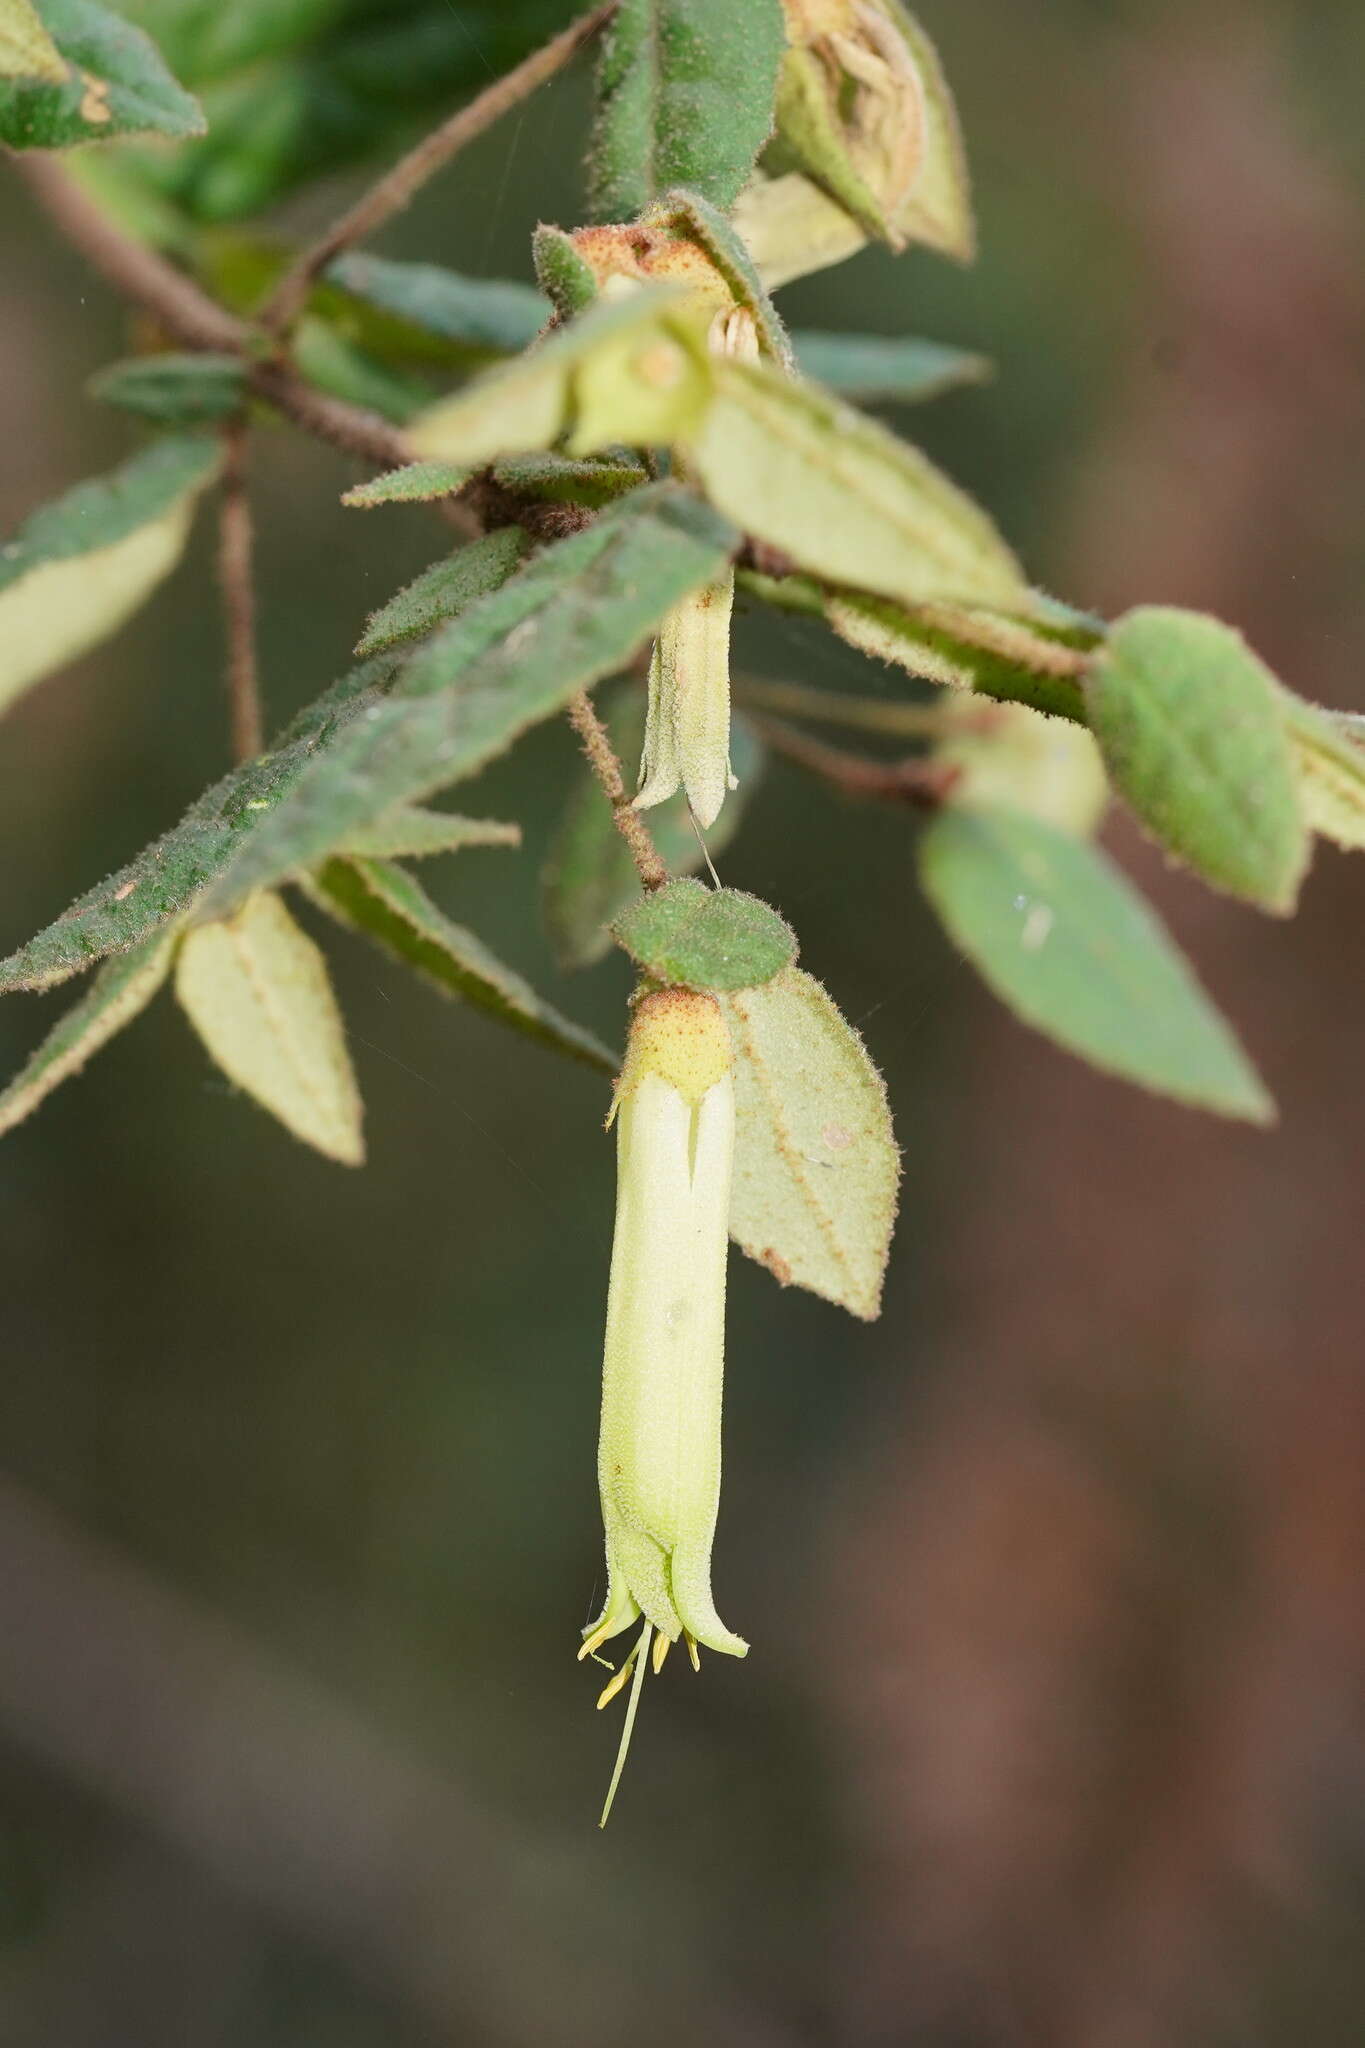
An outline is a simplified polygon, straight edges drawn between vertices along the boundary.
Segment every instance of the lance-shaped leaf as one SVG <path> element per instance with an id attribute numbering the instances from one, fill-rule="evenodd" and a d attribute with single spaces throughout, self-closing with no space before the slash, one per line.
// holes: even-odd
<path id="1" fill-rule="evenodd" d="M 1153 911 L 1100 849 L 1019 811 L 964 808 L 941 813 L 920 838 L 919 864 L 924 891 L 951 937 L 998 996 L 1024 1021 L 1102 1070 L 1190 1105 L 1257 1123 L 1273 1121 L 1274 1106 L 1242 1050 Z"/>
<path id="2" fill-rule="evenodd" d="M 527 555 L 531 544 L 520 528 L 501 528 L 435 563 L 370 617 L 366 630 L 355 650 L 360 657 L 376 654 L 422 636 L 460 613 L 471 603 L 500 586 Z"/>
<path id="3" fill-rule="evenodd" d="M 820 579 L 910 603 L 944 599 L 1008 606 L 1026 601 L 1029 590 L 1018 563 L 985 513 L 917 451 L 820 388 L 791 380 L 765 365 L 718 358 L 712 366 L 716 392 L 686 450 L 689 464 L 714 505 L 748 532 Z"/>
<path id="4" fill-rule="evenodd" d="M 345 1031 L 322 954 L 273 892 L 260 892 L 226 920 L 199 925 L 184 938 L 176 960 L 176 996 L 219 1068 L 298 1137 L 338 1163 L 357 1165 L 363 1162 L 362 1107 L 345 1041 Z"/>
<path id="5" fill-rule="evenodd" d="M 61 1017 L 16 1078 L 0 1094 L 0 1134 L 9 1130 L 26 1118 L 63 1081 L 80 1071 L 91 1057 L 145 1008 L 168 976 L 175 940 L 170 932 L 159 932 L 126 954 L 102 966 L 86 994 Z"/>
<path id="6" fill-rule="evenodd" d="M 220 455 L 213 439 L 190 436 L 157 441 L 107 476 L 85 482 L 33 515 L 0 553 L 0 712 L 32 685 L 115 632 L 169 573 L 182 554 L 196 498 L 216 473 Z"/>
<path id="7" fill-rule="evenodd" d="M 1118 622 L 1094 662 L 1088 694 L 1089 717 L 1112 781 L 1154 838 L 1211 884 L 1274 912 L 1291 910 L 1311 851 L 1280 684 L 1234 630 L 1205 615 L 1152 606 L 1131 612 Z"/>
<path id="8" fill-rule="evenodd" d="M 523 978 L 495 957 L 476 935 L 446 917 L 405 869 L 384 860 L 330 860 L 314 877 L 313 889 L 328 909 L 446 994 L 456 995 L 516 1031 L 611 1076 L 620 1062 L 611 1050 L 544 1000 Z"/>
<path id="9" fill-rule="evenodd" d="M 42 22 L 64 61 L 60 80 L 50 69 L 37 77 L 0 77 L 0 141 L 15 149 L 58 148 L 130 134 L 157 134 L 176 138 L 204 134 L 206 124 L 200 104 L 175 81 L 149 37 L 94 0 L 42 0 Z"/>
<path id="10" fill-rule="evenodd" d="M 395 261 L 354 253 L 336 260 L 326 273 L 328 279 L 365 304 L 429 334 L 454 343 L 475 356 L 515 355 L 530 344 L 550 317 L 549 301 L 530 285 L 504 280 L 471 279 L 434 264 Z"/>
<path id="11" fill-rule="evenodd" d="M 747 892 L 710 888 L 695 879 L 681 879 L 637 898 L 613 923 L 612 935 L 650 977 L 662 983 L 713 991 L 745 989 L 769 982 L 795 959 L 798 945 L 793 931 L 772 908 Z"/>
<path id="12" fill-rule="evenodd" d="M 474 472 L 471 464 L 432 460 L 412 463 L 384 473 L 346 492 L 340 501 L 348 507 L 367 508 L 392 503 L 428 502 L 457 493 Z"/>
<path id="13" fill-rule="evenodd" d="M 306 769 L 286 802 L 277 806 L 214 889 L 210 910 L 221 914 L 250 891 L 317 864 L 345 834 L 393 809 L 477 772 L 531 725 L 559 711 L 575 692 L 622 668 L 672 603 L 715 576 L 737 538 L 712 511 L 675 484 L 662 484 L 629 494 L 584 531 L 545 550 L 503 587 L 424 643 L 401 673 L 388 700 L 371 706 Z"/>
<path id="14" fill-rule="evenodd" d="M 1365 849 L 1365 747 L 1345 719 L 1286 693 L 1286 714 L 1292 738 L 1300 796 L 1310 828 L 1348 851 Z"/>
<path id="15" fill-rule="evenodd" d="M 66 81 L 68 67 L 29 0 L 0 0 L 0 80 L 26 78 L 61 85 Z"/>
<path id="16" fill-rule="evenodd" d="M 730 1223 L 733 1240 L 784 1284 L 805 1287 L 867 1320 L 877 1317 L 896 1207 L 900 1164 L 883 1083 L 860 1039 L 817 981 L 793 965 L 762 987 L 721 996 L 735 1052 L 736 1137 Z"/>
<path id="17" fill-rule="evenodd" d="M 338 854 L 373 859 L 422 858 L 478 847 L 520 847 L 522 835 L 518 824 L 470 817 L 413 806 L 400 806 L 375 821 L 344 836 L 335 850 Z"/>
<path id="18" fill-rule="evenodd" d="M 585 763 L 566 803 L 542 883 L 545 924 L 559 961 L 565 967 L 587 966 L 606 955 L 613 941 L 608 927 L 639 895 L 639 880 L 631 855 L 594 778 Z M 703 845 L 681 792 L 651 812 L 650 834 L 669 873 L 677 877 L 701 868 L 707 853 L 717 859 L 735 834 L 763 762 L 763 747 L 740 717 L 731 724 L 731 755 L 738 783 Z M 606 720 L 618 757 L 631 768 L 639 758 L 644 739 L 646 698 L 637 684 L 617 692 Z"/>
<path id="19" fill-rule="evenodd" d="M 165 352 L 112 364 L 91 378 L 86 388 L 91 396 L 164 425 L 188 427 L 207 424 L 227 418 L 242 407 L 247 393 L 247 366 L 241 358 L 222 354 Z"/>
<path id="20" fill-rule="evenodd" d="M 798 370 L 801 374 L 846 398 L 863 404 L 879 402 L 920 403 L 961 387 L 989 382 L 993 367 L 987 357 L 925 339 L 803 330 L 792 335 Z"/>
<path id="21" fill-rule="evenodd" d="M 597 220 L 629 220 L 673 186 L 687 186 L 722 209 L 732 204 L 771 132 L 777 78 L 786 40 L 780 0 L 748 0 L 739 8 L 730 0 L 623 0 L 605 34 L 598 77 L 598 112 L 592 147 L 593 209 Z"/>

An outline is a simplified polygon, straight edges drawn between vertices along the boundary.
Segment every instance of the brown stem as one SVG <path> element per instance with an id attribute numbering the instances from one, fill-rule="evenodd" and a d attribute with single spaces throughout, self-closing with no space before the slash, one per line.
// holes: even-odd
<path id="1" fill-rule="evenodd" d="M 630 852 L 643 888 L 652 892 L 668 881 L 667 869 L 639 812 L 634 808 L 625 784 L 622 769 L 609 737 L 586 692 L 580 692 L 570 699 L 567 709 L 569 720 L 578 734 L 590 766 L 612 808 L 614 820 Z"/>
<path id="2" fill-rule="evenodd" d="M 226 634 L 226 677 L 233 755 L 238 763 L 253 759 L 263 750 L 264 738 L 256 653 L 252 515 L 246 477 L 246 420 L 238 418 L 224 427 L 217 567 Z"/>
<path id="3" fill-rule="evenodd" d="M 556 73 L 603 26 L 615 10 L 618 0 L 604 0 L 427 135 L 294 261 L 276 287 L 261 316 L 266 329 L 277 336 L 287 333 L 300 313 L 317 278 L 344 251 L 369 237 L 392 216 L 406 207 L 421 187 L 460 151 Z"/>
<path id="4" fill-rule="evenodd" d="M 749 715 L 749 722 L 765 744 L 854 799 L 879 801 L 937 808 L 960 777 L 960 768 L 916 758 L 885 762 L 829 746 L 783 720 Z"/>

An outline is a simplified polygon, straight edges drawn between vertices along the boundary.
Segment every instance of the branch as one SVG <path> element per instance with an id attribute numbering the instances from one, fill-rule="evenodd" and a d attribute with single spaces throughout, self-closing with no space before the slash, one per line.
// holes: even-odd
<path id="1" fill-rule="evenodd" d="M 247 423 L 241 417 L 225 426 L 222 435 L 224 453 L 219 514 L 218 577 L 223 606 L 227 652 L 226 675 L 232 748 L 236 762 L 252 761 L 264 748 L 264 736 L 256 654 L 253 566 L 253 524 L 246 478 Z"/>
<path id="2" fill-rule="evenodd" d="M 960 768 L 917 758 L 885 762 L 850 753 L 817 740 L 783 720 L 746 714 L 753 729 L 770 748 L 828 782 L 847 797 L 937 809 L 961 775 Z"/>
<path id="3" fill-rule="evenodd" d="M 280 281 L 260 316 L 266 329 L 277 336 L 287 333 L 300 313 L 317 278 L 342 252 L 367 238 L 409 204 L 421 187 L 459 152 L 561 69 L 613 14 L 618 0 L 604 0 L 426 136 L 379 180 L 314 243 L 301 252 Z"/>
<path id="4" fill-rule="evenodd" d="M 668 880 L 668 871 L 656 848 L 651 835 L 626 788 L 621 766 L 607 733 L 586 692 L 580 692 L 570 699 L 567 709 L 568 718 L 579 736 L 590 766 L 612 808 L 614 821 L 629 849 L 643 888 L 650 892 L 663 886 Z"/>

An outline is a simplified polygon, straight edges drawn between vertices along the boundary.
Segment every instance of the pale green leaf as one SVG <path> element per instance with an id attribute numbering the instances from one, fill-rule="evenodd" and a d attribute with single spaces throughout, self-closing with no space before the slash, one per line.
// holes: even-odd
<path id="1" fill-rule="evenodd" d="M 174 935 L 164 930 L 102 967 L 87 993 L 60 1019 L 17 1076 L 0 1095 L 0 1134 L 22 1122 L 60 1083 L 81 1070 L 89 1059 L 146 1007 L 167 977 L 174 948 Z"/>
<path id="2" fill-rule="evenodd" d="M 195 426 L 222 420 L 241 409 L 247 394 L 247 364 L 239 357 L 206 352 L 185 354 L 168 352 L 118 362 L 97 373 L 87 384 L 89 395 L 164 425 Z"/>
<path id="3" fill-rule="evenodd" d="M 879 402 L 920 403 L 961 387 L 989 381 L 993 371 L 988 357 L 920 338 L 851 334 L 803 329 L 792 336 L 799 373 L 846 398 L 863 404 Z"/>
<path id="4" fill-rule="evenodd" d="M 673 186 L 687 186 L 721 209 L 732 204 L 773 128 L 774 94 L 786 36 L 780 0 L 696 0 L 623 0 L 604 36 L 598 79 L 598 113 L 592 148 L 594 214 L 598 220 L 629 220 Z"/>
<path id="5" fill-rule="evenodd" d="M 956 695 L 941 702 L 942 735 L 932 751 L 935 765 L 955 771 L 949 801 L 989 810 L 1003 804 L 1075 836 L 1087 836 L 1096 831 L 1108 803 L 1108 783 L 1092 734 L 1069 721 L 1046 717 L 1022 704 L 981 704 Z"/>
<path id="6" fill-rule="evenodd" d="M 32 685 L 116 632 L 174 567 L 183 551 L 196 498 L 217 472 L 220 451 L 212 438 L 187 436 L 156 441 L 108 476 L 83 483 L 35 514 L 0 551 L 0 712 Z"/>
<path id="7" fill-rule="evenodd" d="M 946 810 L 924 831 L 919 852 L 921 884 L 950 936 L 996 993 L 1020 1018 L 1100 1069 L 1190 1105 L 1261 1124 L 1273 1120 L 1274 1106 L 1242 1050 L 1152 910 L 1099 848 L 1014 810 Z"/>
<path id="8" fill-rule="evenodd" d="M 464 610 L 469 604 L 500 586 L 527 555 L 531 544 L 519 527 L 500 528 L 437 562 L 371 616 L 355 651 L 361 657 L 384 651 L 422 636 Z"/>
<path id="9" fill-rule="evenodd" d="M 853 216 L 809 177 L 796 170 L 770 176 L 759 171 L 740 194 L 733 211 L 733 219 L 767 288 L 773 291 L 798 278 L 840 263 L 864 247 L 868 238 Z"/>
<path id="10" fill-rule="evenodd" d="M 542 882 L 545 923 L 558 959 L 564 967 L 586 967 L 611 950 L 610 922 L 638 896 L 639 882 L 634 863 L 596 780 L 585 763 L 567 801 Z M 744 719 L 736 718 L 731 727 L 731 761 L 738 783 L 705 840 L 706 851 L 717 860 L 738 830 L 745 804 L 762 769 L 763 750 Z M 702 840 L 693 824 L 682 792 L 650 811 L 649 832 L 669 873 L 677 877 L 699 870 L 705 859 Z M 642 753 L 647 696 L 637 683 L 616 692 L 606 718 L 613 745 L 631 775 Z"/>
<path id="11" fill-rule="evenodd" d="M 0 79 L 26 78 L 42 80 L 60 85 L 66 83 L 67 66 L 29 0 L 0 0 Z"/>
<path id="12" fill-rule="evenodd" d="M 474 472 L 472 464 L 441 461 L 419 461 L 384 473 L 346 492 L 340 501 L 348 507 L 367 508 L 390 503 L 427 502 L 457 493 Z"/>
<path id="13" fill-rule="evenodd" d="M 533 724 L 558 712 L 575 692 L 622 668 L 672 604 L 718 573 L 736 537 L 708 508 L 673 483 L 632 492 L 583 531 L 545 550 L 503 587 L 423 643 L 405 667 L 386 703 L 371 705 L 303 773 L 287 801 L 277 806 L 214 889 L 211 910 L 222 913 L 251 890 L 315 865 L 346 834 L 391 810 L 475 773 Z"/>
<path id="14" fill-rule="evenodd" d="M 407 871 L 385 860 L 330 860 L 313 879 L 318 896 L 341 920 L 377 943 L 391 956 L 446 993 L 456 995 L 510 1028 L 611 1076 L 620 1062 L 610 1049 L 547 1002 L 519 975 L 495 957 L 476 935 L 448 919 Z"/>
<path id="15" fill-rule="evenodd" d="M 820 611 L 838 636 L 864 652 L 923 679 L 1084 723 L 1087 715 L 1081 683 L 1097 636 L 1090 630 L 1051 626 L 1044 617 L 1013 615 L 981 607 L 926 605 L 909 607 L 854 591 L 834 589 L 816 593 L 813 607 L 800 588 L 791 594 L 798 608 Z M 763 592 L 785 603 L 784 585 L 806 581 L 788 578 Z"/>
<path id="16" fill-rule="evenodd" d="M 976 240 L 969 176 L 956 107 L 934 45 L 914 15 L 897 0 L 879 0 L 883 10 L 901 31 L 917 74 L 924 125 L 922 164 L 908 196 L 892 217 L 897 235 L 967 263 L 975 256 Z"/>
<path id="17" fill-rule="evenodd" d="M 1236 631 L 1212 618 L 1171 608 L 1150 607 L 1132 611 L 1116 624 L 1094 662 L 1088 694 L 1089 717 L 1113 784 L 1160 844 L 1214 885 L 1271 911 L 1290 911 L 1311 852 L 1280 685 Z"/>
<path id="18" fill-rule="evenodd" d="M 900 1164 L 883 1083 L 859 1038 L 818 982 L 794 966 L 763 987 L 720 996 L 735 1050 L 736 1139 L 730 1227 L 735 1242 L 781 1282 L 809 1289 L 868 1321 L 877 1317 L 895 1213 Z"/>
<path id="19" fill-rule="evenodd" d="M 212 1057 L 225 1074 L 300 1139 L 341 1164 L 363 1163 L 362 1107 L 345 1041 L 345 1031 L 322 954 L 273 892 L 253 894 L 229 919 L 199 925 L 184 937 L 176 960 L 175 994 Z"/>
<path id="20" fill-rule="evenodd" d="M 478 847 L 520 847 L 522 836 L 519 825 L 410 806 L 400 806 L 373 822 L 345 835 L 336 848 L 336 854 L 371 859 L 422 858 Z"/>
<path id="21" fill-rule="evenodd" d="M 712 366 L 716 392 L 686 457 L 712 502 L 740 527 L 820 579 L 910 603 L 944 599 L 1006 607 L 1026 601 L 1029 589 L 1017 562 L 986 515 L 919 452 L 818 387 L 794 381 L 765 365 L 718 358 Z"/>
<path id="22" fill-rule="evenodd" d="M 611 934 L 651 978 L 662 983 L 715 991 L 753 988 L 771 980 L 796 958 L 797 941 L 783 919 L 760 899 L 733 889 L 713 889 L 698 881 L 684 878 L 642 895 L 614 920 Z"/>
<path id="23" fill-rule="evenodd" d="M 1300 796 L 1309 828 L 1347 850 L 1365 850 L 1365 748 L 1346 719 L 1286 694 L 1286 712 L 1292 739 Z"/>
<path id="24" fill-rule="evenodd" d="M 329 280 L 374 308 L 478 353 L 510 356 L 529 346 L 548 319 L 551 311 L 546 297 L 529 285 L 503 280 L 471 279 L 434 264 L 395 261 L 352 252 L 333 263 L 325 274 Z"/>
<path id="25" fill-rule="evenodd" d="M 206 122 L 198 102 L 175 81 L 149 37 L 95 0 L 41 0 L 41 21 L 64 61 L 60 77 L 51 69 L 40 77 L 0 81 L 0 142 L 16 149 L 53 149 L 132 134 L 154 134 L 176 138 L 204 134 Z"/>

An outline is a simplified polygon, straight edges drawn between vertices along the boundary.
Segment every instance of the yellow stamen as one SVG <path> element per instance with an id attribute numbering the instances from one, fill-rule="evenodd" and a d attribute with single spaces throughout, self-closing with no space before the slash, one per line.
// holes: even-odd
<path id="1" fill-rule="evenodd" d="M 690 1631 L 684 1631 L 684 1639 L 693 1670 L 699 1674 L 700 1668 L 700 1662 L 698 1645 L 696 1640 Z"/>
<path id="2" fill-rule="evenodd" d="M 618 1694 L 624 1687 L 630 1678 L 636 1661 L 636 1653 L 631 1654 L 601 1692 L 596 1703 L 598 1710 L 605 1708 Z"/>
<path id="3" fill-rule="evenodd" d="M 656 1676 L 661 1672 L 667 1654 L 672 1645 L 669 1637 L 661 1633 L 655 1637 L 652 1653 L 653 1670 Z"/>
<path id="4" fill-rule="evenodd" d="M 596 1659 L 597 1652 L 613 1631 L 612 1624 L 606 1621 L 584 1641 L 577 1654 L 577 1660 L 582 1661 L 590 1657 Z"/>

